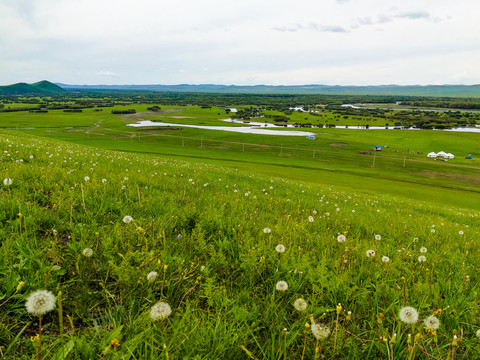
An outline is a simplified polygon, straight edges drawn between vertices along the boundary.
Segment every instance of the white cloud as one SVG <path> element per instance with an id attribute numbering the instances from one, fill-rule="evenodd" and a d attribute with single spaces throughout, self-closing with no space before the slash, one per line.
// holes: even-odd
<path id="1" fill-rule="evenodd" d="M 114 77 L 120 77 L 120 75 L 114 72 L 110 71 L 105 71 L 101 70 L 103 71 L 98 71 L 94 74 L 101 76 Z"/>

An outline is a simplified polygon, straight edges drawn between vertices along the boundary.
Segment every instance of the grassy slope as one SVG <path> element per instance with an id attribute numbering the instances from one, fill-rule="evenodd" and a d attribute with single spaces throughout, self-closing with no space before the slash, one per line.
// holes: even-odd
<path id="1" fill-rule="evenodd" d="M 336 187 L 287 180 L 283 177 L 271 178 L 215 166 L 167 160 L 153 156 L 118 153 L 24 136 L 10 134 L 0 135 L 4 178 L 13 178 L 13 184 L 0 188 L 0 287 L 3 300 L 14 294 L 19 280 L 26 282 L 24 287 L 3 305 L 0 314 L 0 342 L 7 359 L 30 358 L 36 349 L 28 338 L 37 332 L 35 317 L 26 313 L 24 303 L 29 293 L 40 288 L 63 293 L 64 334 L 60 333 L 58 309 L 44 316 L 43 350 L 46 358 L 66 352 L 68 358 L 98 358 L 105 349 L 111 351 L 107 358 L 156 359 L 165 355 L 165 343 L 171 358 L 218 359 L 246 359 L 242 345 L 260 359 L 300 359 L 306 334 L 306 356 L 312 359 L 316 343 L 311 333 L 303 331 L 310 313 L 333 333 L 319 344 L 327 359 L 378 358 L 377 330 L 386 336 L 397 333 L 397 342 L 391 346 L 396 358 L 405 358 L 406 334 L 412 330 L 398 321 L 398 311 L 404 302 L 418 309 L 422 320 L 438 308 L 442 309 L 438 339 L 445 357 L 453 334 L 463 329 L 465 338 L 456 349 L 456 358 L 470 359 L 480 350 L 475 333 L 480 326 L 478 298 L 479 230 L 478 212 L 392 197 L 343 191 Z M 175 311 L 162 325 L 149 319 L 150 307 L 159 300 L 167 301 Z M 301 296 L 310 304 L 305 314 L 295 311 L 291 303 Z M 425 347 L 430 354 L 436 353 L 431 336 L 424 332 Z M 278 280 L 286 280 L 290 287 L 283 295 L 274 288 Z M 426 264 L 417 261 L 422 245 L 428 248 Z M 342 304 L 335 342 L 335 305 Z M 151 270 L 160 273 L 156 281 L 148 282 L 145 277 Z M 367 249 L 377 249 L 377 256 L 370 260 L 364 255 Z M 288 249 L 280 256 L 274 249 L 279 242 Z M 93 248 L 93 257 L 87 258 L 81 254 L 84 248 Z M 116 337 L 121 346 L 115 351 L 108 345 Z M 135 222 L 128 224 L 121 222 L 124 215 L 131 215 Z M 346 244 L 336 242 L 337 234 L 347 235 Z M 381 328 L 376 321 L 380 313 L 385 314 Z M 381 345 L 382 356 L 387 357 L 387 346 Z M 390 263 L 383 263 L 380 256 L 390 256 Z M 374 241 L 374 234 L 381 234 L 382 241 Z M 347 321 L 347 310 L 352 312 L 352 319 Z M 266 227 L 272 228 L 270 235 L 263 232 Z M 284 328 L 289 330 L 284 344 Z"/>
<path id="2" fill-rule="evenodd" d="M 318 133 L 317 140 L 312 141 L 299 137 L 282 137 L 241 134 L 193 129 L 169 130 L 145 130 L 126 127 L 127 123 L 136 121 L 131 117 L 119 117 L 111 114 L 108 109 L 98 113 L 88 109 L 79 114 L 51 110 L 48 114 L 6 113 L 0 114 L 0 126 L 26 127 L 35 126 L 40 128 L 26 131 L 35 134 L 103 148 L 167 155 L 199 162 L 204 162 L 237 168 L 254 170 L 267 175 L 280 175 L 293 179 L 300 179 L 323 184 L 336 184 L 360 190 L 402 195 L 421 200 L 429 200 L 448 205 L 477 208 L 480 201 L 480 178 L 479 167 L 475 161 L 466 160 L 462 157 L 470 153 L 476 158 L 480 157 L 478 150 L 478 134 L 429 131 L 389 131 L 326 129 L 308 129 Z M 172 122 L 179 122 L 209 125 L 218 125 L 218 118 L 226 117 L 222 109 L 214 108 L 210 110 L 197 107 L 163 107 L 164 110 L 181 110 L 145 116 Z M 458 158 L 447 163 L 426 159 L 426 153 L 441 150 L 454 153 Z M 358 155 L 363 151 L 371 151 L 373 145 L 389 145 L 375 156 L 375 168 L 372 168 L 374 155 Z M 136 106 L 138 112 L 146 111 L 146 106 Z M 76 129 L 64 129 L 73 125 Z M 172 116 L 180 116 L 185 118 L 177 119 Z M 406 157 L 404 166 L 403 156 L 404 152 Z M 269 145 L 269 147 L 251 144 Z"/>

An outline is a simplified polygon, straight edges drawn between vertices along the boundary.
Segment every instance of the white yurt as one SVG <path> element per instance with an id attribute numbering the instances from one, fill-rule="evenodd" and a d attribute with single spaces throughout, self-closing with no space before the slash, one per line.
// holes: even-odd
<path id="1" fill-rule="evenodd" d="M 429 152 L 431 153 L 428 153 L 427 157 L 431 158 L 435 158 L 437 157 L 437 153 L 433 152 Z"/>
<path id="2" fill-rule="evenodd" d="M 443 151 L 441 151 L 437 153 L 437 157 L 444 157 L 448 154 Z"/>
<path id="3" fill-rule="evenodd" d="M 450 159 L 454 159 L 455 156 L 453 154 L 449 153 L 448 152 L 445 156 L 445 158 Z"/>

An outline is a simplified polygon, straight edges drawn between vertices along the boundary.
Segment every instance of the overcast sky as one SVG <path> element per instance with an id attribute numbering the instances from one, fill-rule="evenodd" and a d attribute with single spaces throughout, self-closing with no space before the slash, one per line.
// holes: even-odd
<path id="1" fill-rule="evenodd" d="M 284 85 L 314 84 L 345 85 L 412 84 L 480 84 L 480 0 L 236 0 L 0 0 L 0 84 L 46 80 L 71 84 L 225 84 L 248 85 L 259 84 Z"/>

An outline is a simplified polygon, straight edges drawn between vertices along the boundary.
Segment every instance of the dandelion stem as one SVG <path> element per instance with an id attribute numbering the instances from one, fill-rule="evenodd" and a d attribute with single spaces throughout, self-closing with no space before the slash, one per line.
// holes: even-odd
<path id="1" fill-rule="evenodd" d="M 302 351 L 301 360 L 305 359 L 304 358 L 306 348 L 307 340 L 307 334 L 305 334 L 304 343 L 303 349 Z"/>
<path id="2" fill-rule="evenodd" d="M 38 349 L 37 358 L 40 360 L 42 359 L 42 346 L 41 348 L 42 340 L 42 324 L 41 320 L 42 318 L 40 314 L 39 317 L 39 345 Z"/>

